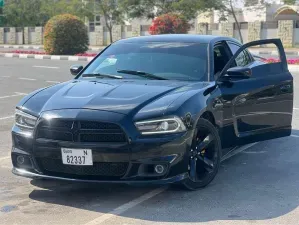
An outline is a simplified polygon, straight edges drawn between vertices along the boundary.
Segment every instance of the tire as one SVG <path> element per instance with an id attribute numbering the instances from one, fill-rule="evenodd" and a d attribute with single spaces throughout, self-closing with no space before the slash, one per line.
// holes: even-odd
<path id="1" fill-rule="evenodd" d="M 192 149 L 199 149 L 202 146 L 206 146 L 202 143 L 209 143 L 206 148 L 202 152 L 200 149 L 200 153 L 196 151 L 196 153 L 190 149 L 191 154 L 189 161 L 189 177 L 181 183 L 181 187 L 182 185 L 185 189 L 194 191 L 205 187 L 210 183 L 211 183 L 217 174 L 220 166 L 221 158 L 221 153 L 222 149 L 221 147 L 221 143 L 218 131 L 215 127 L 210 121 L 200 118 L 197 124 L 193 139 L 192 145 Z M 195 160 L 196 176 L 194 176 L 194 172 L 192 172 L 194 167 L 194 158 Z M 205 135 L 205 133 L 209 133 L 206 139 L 199 136 L 201 135 Z M 198 154 L 201 159 L 193 157 L 194 155 L 198 156 Z M 209 164 L 209 170 L 205 172 L 206 168 L 208 168 Z M 211 159 L 207 158 L 210 154 Z M 199 178 L 199 174 L 203 176 Z M 200 170 L 200 173 L 197 171 Z"/>

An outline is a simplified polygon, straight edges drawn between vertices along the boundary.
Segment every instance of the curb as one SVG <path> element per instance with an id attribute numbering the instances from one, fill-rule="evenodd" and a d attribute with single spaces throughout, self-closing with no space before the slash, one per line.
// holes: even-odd
<path id="1" fill-rule="evenodd" d="M 266 55 L 277 56 L 279 55 L 278 51 L 265 51 L 253 50 L 249 50 L 252 54 L 259 55 Z M 299 51 L 287 51 L 284 53 L 288 56 L 299 56 Z"/>
<path id="2" fill-rule="evenodd" d="M 75 56 L 68 56 L 50 55 L 43 55 L 25 54 L 7 53 L 0 53 L 0 57 L 10 58 L 14 58 L 31 59 L 49 60 L 57 60 L 74 61 L 91 61 L 94 57 Z"/>
<path id="3" fill-rule="evenodd" d="M 0 49 L 28 49 L 41 50 L 45 48 L 43 46 L 33 45 L 0 45 Z M 100 47 L 89 47 L 88 50 L 96 51 L 100 51 L 104 49 L 107 46 L 102 46 Z"/>
<path id="4" fill-rule="evenodd" d="M 7 53 L 0 53 L 0 57 L 11 58 L 31 59 L 50 60 L 55 60 L 74 61 L 86 61 L 90 62 L 94 57 L 75 56 L 68 56 L 50 55 L 41 55 L 25 54 Z M 299 65 L 288 65 L 288 68 L 290 72 L 299 72 Z"/>

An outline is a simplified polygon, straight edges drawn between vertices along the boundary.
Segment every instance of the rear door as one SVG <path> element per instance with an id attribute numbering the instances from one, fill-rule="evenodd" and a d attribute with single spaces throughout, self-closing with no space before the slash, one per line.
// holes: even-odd
<path id="1" fill-rule="evenodd" d="M 218 77 L 219 85 L 223 99 L 230 99 L 230 102 L 235 139 L 231 145 L 239 145 L 291 135 L 291 127 L 293 107 L 293 78 L 288 70 L 285 53 L 280 39 L 271 39 L 251 42 L 239 47 L 237 42 L 226 42 L 234 55 L 226 65 Z M 259 61 L 255 61 L 247 49 L 254 46 L 262 45 L 263 44 L 275 44 L 280 54 L 280 58 L 279 62 L 269 64 Z M 238 76 L 228 75 L 228 69 L 237 69 L 244 68 L 248 76 Z"/>

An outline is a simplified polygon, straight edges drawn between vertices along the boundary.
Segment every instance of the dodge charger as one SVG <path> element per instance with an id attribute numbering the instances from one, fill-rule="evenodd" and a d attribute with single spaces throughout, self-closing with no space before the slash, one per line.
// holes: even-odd
<path id="1" fill-rule="evenodd" d="M 39 178 L 86 182 L 141 184 L 164 184 L 177 183 L 190 190 L 195 190 L 206 186 L 214 179 L 219 169 L 221 158 L 227 149 L 232 149 L 245 144 L 287 136 L 291 135 L 291 129 L 293 102 L 293 78 L 288 69 L 284 49 L 279 39 L 261 40 L 242 45 L 234 38 L 204 35 L 155 35 L 120 40 L 110 45 L 102 51 L 85 67 L 77 65 L 70 67 L 70 73 L 75 76 L 72 80 L 37 90 L 22 99 L 16 107 L 15 123 L 12 129 L 12 137 L 13 143 L 11 155 L 14 174 L 34 179 Z M 274 63 L 266 63 L 253 57 L 249 48 L 271 43 L 277 47 L 280 60 Z"/>

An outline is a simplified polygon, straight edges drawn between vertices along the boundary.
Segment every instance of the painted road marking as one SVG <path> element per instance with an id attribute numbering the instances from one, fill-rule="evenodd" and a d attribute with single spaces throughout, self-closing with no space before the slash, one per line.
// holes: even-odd
<path id="1" fill-rule="evenodd" d="M 59 67 L 43 66 L 32 66 L 35 68 L 40 68 L 53 69 L 59 69 Z"/>
<path id="2" fill-rule="evenodd" d="M 1 76 L 4 78 L 10 78 L 10 76 Z"/>
<path id="3" fill-rule="evenodd" d="M 27 78 L 20 77 L 19 79 L 22 80 L 35 81 L 37 79 Z"/>
<path id="4" fill-rule="evenodd" d="M 15 91 L 16 94 L 23 95 L 28 95 L 28 93 L 16 92 Z"/>
<path id="5" fill-rule="evenodd" d="M 299 110 L 299 108 L 292 108 L 295 110 Z"/>
<path id="6" fill-rule="evenodd" d="M 6 157 L 4 157 L 0 158 L 0 162 L 4 160 L 10 159 L 12 157 L 8 156 Z"/>
<path id="7" fill-rule="evenodd" d="M 0 117 L 0 120 L 4 120 L 14 118 L 15 116 L 16 115 L 13 115 L 5 117 Z"/>
<path id="8" fill-rule="evenodd" d="M 290 135 L 293 137 L 299 138 L 299 135 Z"/>
<path id="9" fill-rule="evenodd" d="M 124 204 L 105 214 L 85 224 L 86 225 L 95 225 L 104 223 L 106 220 L 110 219 L 115 216 L 117 216 L 136 206 L 153 197 L 165 191 L 168 187 L 161 187 L 145 194 L 129 202 Z"/>
<path id="10" fill-rule="evenodd" d="M 57 84 L 61 82 L 57 81 L 45 81 L 48 83 L 56 83 Z"/>
<path id="11" fill-rule="evenodd" d="M 77 56 L 69 56 L 69 61 L 78 61 L 79 59 L 79 57 Z"/>
<path id="12" fill-rule="evenodd" d="M 17 92 L 16 91 L 14 95 L 2 96 L 0 96 L 0 99 L 10 98 L 11 97 L 15 97 L 25 95 L 27 94 Z"/>
<path id="13" fill-rule="evenodd" d="M 43 55 L 34 55 L 34 58 L 37 59 L 43 59 Z"/>
<path id="14" fill-rule="evenodd" d="M 51 60 L 60 60 L 60 56 L 56 55 L 52 55 L 54 56 L 51 56 Z"/>

